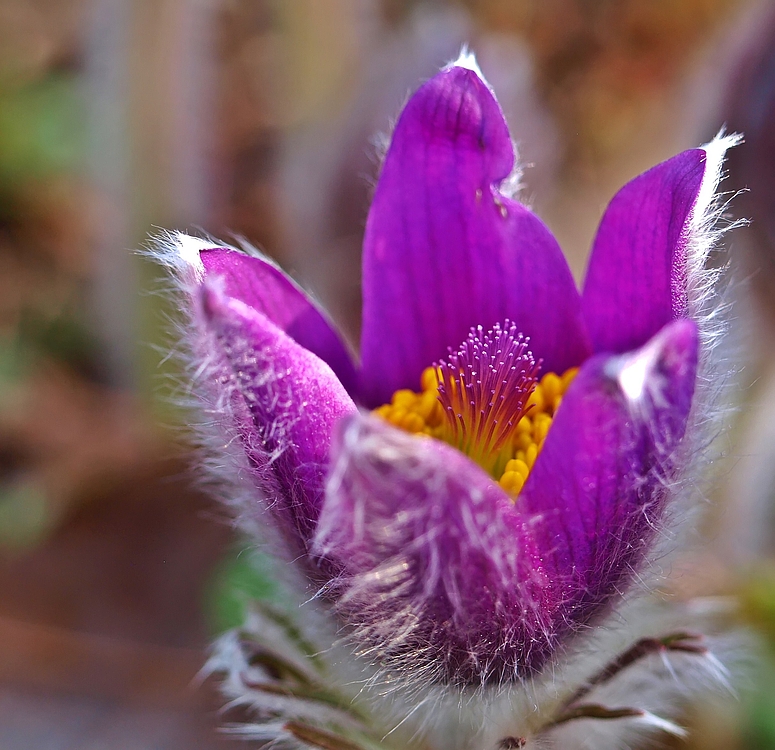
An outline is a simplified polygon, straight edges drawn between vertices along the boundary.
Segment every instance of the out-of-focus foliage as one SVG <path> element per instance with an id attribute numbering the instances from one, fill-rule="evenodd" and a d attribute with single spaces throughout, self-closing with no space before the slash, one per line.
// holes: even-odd
<path id="1" fill-rule="evenodd" d="M 102 484 L 136 462 L 141 452 L 135 441 L 144 419 L 125 394 L 117 394 L 105 386 L 104 354 L 98 344 L 89 295 L 95 272 L 90 222 L 95 200 L 85 181 L 86 156 L 89 147 L 86 94 L 79 47 L 84 38 L 81 26 L 87 8 L 84 4 L 9 0 L 0 9 L 0 374 L 0 549 L 24 550 L 41 542 Z"/>
<path id="2" fill-rule="evenodd" d="M 267 556 L 255 550 L 235 546 L 214 573 L 205 600 L 205 605 L 214 633 L 220 633 L 232 628 L 238 627 L 244 622 L 250 601 L 266 600 L 282 606 L 281 589 L 276 582 L 276 572 L 273 561 Z"/>
<path id="3" fill-rule="evenodd" d="M 768 566 L 758 571 L 742 584 L 740 593 L 741 611 L 744 619 L 751 623 L 763 636 L 767 645 L 772 649 L 773 655 L 775 655 L 775 566 Z"/>
<path id="4" fill-rule="evenodd" d="M 45 178 L 57 173 L 72 171 L 81 164 L 84 151 L 84 135 L 83 108 L 79 96 L 77 79 L 73 75 L 54 74 L 42 80 L 5 91 L 0 90 L 0 184 L 8 189 L 26 180 Z"/>
<path id="5" fill-rule="evenodd" d="M 647 2 L 640 0 L 550 0 L 546 2 L 512 2 L 508 0 L 478 0 L 465 3 L 489 28 L 521 35 L 529 41 L 535 56 L 540 86 L 561 123 L 569 142 L 593 151 L 598 159 L 624 148 L 630 148 L 651 108 L 666 103 L 665 98 L 678 73 L 691 64 L 699 46 L 726 24 L 734 23 L 735 13 L 746 5 L 742 0 L 658 0 Z"/>
<path id="6" fill-rule="evenodd" d="M 743 698 L 741 727 L 742 745 L 747 750 L 769 750 L 775 746 L 775 565 L 771 564 L 761 569 L 740 584 L 741 614 L 761 637 L 762 649 L 752 671 L 752 685 L 745 693 Z"/>

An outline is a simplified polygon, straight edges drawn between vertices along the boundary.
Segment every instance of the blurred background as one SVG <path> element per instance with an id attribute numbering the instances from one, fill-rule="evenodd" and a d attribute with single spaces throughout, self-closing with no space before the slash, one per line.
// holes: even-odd
<path id="1" fill-rule="evenodd" d="M 242 236 L 275 257 L 326 306 L 353 342 L 358 338 L 360 245 L 381 139 L 408 93 L 469 43 L 501 101 L 525 166 L 523 197 L 553 229 L 581 280 L 591 238 L 607 201 L 625 181 L 661 160 L 711 138 L 723 124 L 747 136 L 730 160 L 729 194 L 750 187 L 730 206 L 730 217 L 748 217 L 752 225 L 726 236 L 737 280 L 728 293 L 737 306 L 726 348 L 740 384 L 733 394 L 733 428 L 719 439 L 723 458 L 713 470 L 708 517 L 672 578 L 670 596 L 739 596 L 735 619 L 753 633 L 759 647 L 740 694 L 722 711 L 699 708 L 684 720 L 695 727 L 690 748 L 775 749 L 775 3 L 748 0 L 29 0 L 0 0 L 0 750 L 219 748 L 234 744 L 215 731 L 222 718 L 215 687 L 198 677 L 209 639 L 240 619 L 246 598 L 267 595 L 271 583 L 255 576 L 246 545 L 233 534 L 225 514 L 196 489 L 186 466 L 185 414 L 175 406 L 175 364 L 165 358 L 170 316 L 158 270 L 136 253 L 160 227 L 206 231 L 230 241 Z"/>

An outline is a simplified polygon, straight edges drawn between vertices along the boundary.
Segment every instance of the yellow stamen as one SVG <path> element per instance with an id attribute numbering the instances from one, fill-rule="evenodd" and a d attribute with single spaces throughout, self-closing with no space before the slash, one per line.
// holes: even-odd
<path id="1" fill-rule="evenodd" d="M 560 376 L 552 372 L 546 373 L 536 384 L 526 403 L 526 412 L 514 426 L 506 443 L 499 448 L 496 456 L 488 455 L 485 461 L 476 446 L 464 441 L 461 446 L 459 431 L 447 418 L 439 400 L 439 387 L 441 376 L 438 367 L 428 367 L 422 372 L 420 393 L 405 389 L 394 392 L 391 403 L 379 407 L 374 412 L 390 423 L 411 433 L 433 437 L 462 449 L 493 475 L 503 489 L 515 498 L 522 489 L 541 450 L 563 396 L 579 369 L 571 368 Z"/>

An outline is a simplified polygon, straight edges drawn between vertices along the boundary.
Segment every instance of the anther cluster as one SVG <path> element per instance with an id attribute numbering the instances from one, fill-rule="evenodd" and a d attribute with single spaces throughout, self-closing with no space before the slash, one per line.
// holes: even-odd
<path id="1" fill-rule="evenodd" d="M 537 458 L 562 397 L 577 371 L 573 367 L 560 376 L 550 371 L 539 378 L 540 364 L 529 350 L 529 340 L 519 332 L 514 324 L 507 320 L 487 331 L 481 326 L 474 327 L 457 351 L 450 351 L 448 357 L 422 372 L 420 393 L 404 389 L 394 392 L 391 402 L 378 408 L 375 412 L 389 422 L 409 432 L 434 437 L 454 446 L 473 459 L 497 480 L 512 497 L 519 494 Z"/>

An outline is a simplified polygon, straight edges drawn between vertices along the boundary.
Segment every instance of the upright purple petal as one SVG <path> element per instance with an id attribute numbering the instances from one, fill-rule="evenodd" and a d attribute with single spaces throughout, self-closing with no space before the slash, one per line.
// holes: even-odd
<path id="1" fill-rule="evenodd" d="M 612 200 L 603 217 L 594 242 L 583 292 L 583 311 L 595 352 L 621 353 L 641 346 L 669 322 L 687 314 L 687 243 L 692 215 L 701 187 L 706 165 L 706 152 L 701 148 L 682 153 L 656 166 L 625 185 Z"/>
<path id="2" fill-rule="evenodd" d="M 580 309 L 580 298 L 559 246 L 543 223 L 523 206 L 502 196 L 497 189 L 514 167 L 514 153 L 503 114 L 487 85 L 473 70 L 454 66 L 439 73 L 415 93 L 400 116 L 383 166 L 366 227 L 363 266 L 362 388 L 367 405 L 385 403 L 397 388 L 417 387 L 421 370 L 446 354 L 448 347 L 457 347 L 474 324 L 486 328 L 509 317 L 531 340 L 531 348 L 549 370 L 561 371 L 582 361 L 590 351 Z"/>
<path id="3" fill-rule="evenodd" d="M 328 464 L 331 438 L 335 424 L 344 416 L 355 412 L 354 404 L 328 365 L 273 324 L 266 316 L 236 299 L 225 296 L 208 282 L 200 288 L 200 307 L 210 358 L 215 361 L 215 386 L 221 397 L 220 407 L 232 415 L 249 460 L 254 481 L 289 542 L 300 551 L 304 550 L 317 522 Z"/>
<path id="4" fill-rule="evenodd" d="M 542 451 L 516 504 L 523 513 L 535 519 L 531 528 L 543 555 L 547 574 L 560 586 L 565 608 L 563 630 L 572 630 L 593 620 L 630 582 L 662 526 L 669 485 L 676 480 L 677 461 L 675 452 L 684 434 L 694 393 L 698 352 L 698 335 L 695 323 L 686 319 L 670 324 L 640 350 L 619 357 L 596 356 L 586 362 L 563 399 Z"/>
<path id="5" fill-rule="evenodd" d="M 338 334 L 308 296 L 286 275 L 278 268 L 266 260 L 224 248 L 213 248 L 200 251 L 200 257 L 206 272 L 206 277 L 220 277 L 224 279 L 226 293 L 264 315 L 276 326 L 329 365 L 350 394 L 355 394 L 356 378 L 355 369 L 351 358 Z"/>
<path id="6" fill-rule="evenodd" d="M 373 417 L 358 415 L 343 422 L 333 449 L 333 465 L 316 539 L 317 551 L 343 568 L 343 574 L 332 583 L 341 616 L 353 627 L 353 636 L 383 664 L 407 667 L 421 679 L 450 681 L 461 684 L 519 678 L 538 671 L 556 646 L 550 625 L 559 605 L 529 534 L 528 524 L 515 512 L 514 505 L 490 477 L 460 452 L 436 440 L 410 436 Z"/>

